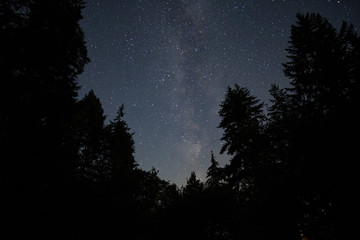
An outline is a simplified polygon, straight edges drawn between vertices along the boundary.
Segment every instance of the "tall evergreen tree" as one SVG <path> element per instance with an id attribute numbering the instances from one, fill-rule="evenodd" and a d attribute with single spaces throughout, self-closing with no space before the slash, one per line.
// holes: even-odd
<path id="1" fill-rule="evenodd" d="M 290 129 L 292 124 L 295 122 L 297 117 L 293 110 L 297 105 L 296 103 L 286 89 L 280 89 L 278 85 L 273 84 L 269 91 L 272 98 L 270 101 L 272 105 L 268 109 L 268 120 L 266 128 L 267 135 L 269 139 L 269 144 L 271 149 L 270 154 L 272 161 L 280 164 L 284 167 L 290 167 L 288 166 L 284 166 L 288 164 L 289 144 L 291 138 L 289 129 Z"/>
<path id="2" fill-rule="evenodd" d="M 78 155 L 78 161 L 77 168 L 78 176 L 84 180 L 94 182 L 106 177 L 109 173 L 109 164 L 105 158 L 105 148 L 106 144 L 104 124 L 105 118 L 103 109 L 99 99 L 95 94 L 93 89 L 78 102 L 77 125 L 77 142 L 79 150 Z"/>
<path id="3" fill-rule="evenodd" d="M 350 24 L 343 23 L 339 34 L 327 19 L 318 14 L 311 14 L 303 15 L 299 14 L 297 25 L 292 26 L 290 46 L 288 49 L 290 62 L 284 64 L 284 72 L 291 80 L 291 88 L 287 90 L 291 100 L 287 111 L 292 113 L 293 124 L 288 126 L 287 131 L 292 134 L 292 151 L 295 158 L 300 155 L 309 160 L 302 163 L 302 173 L 308 172 L 310 177 L 316 177 L 317 172 L 321 170 L 323 174 L 328 174 L 325 178 L 331 179 L 334 174 L 339 173 L 339 166 L 333 156 L 345 154 L 342 148 L 346 148 L 346 153 L 350 150 L 347 146 L 353 145 L 351 140 L 359 130 L 359 124 L 355 122 L 355 109 L 359 91 L 359 60 L 353 57 L 359 56 L 359 38 Z"/>
<path id="4" fill-rule="evenodd" d="M 356 120 L 356 111 L 359 93 L 359 58 L 353 58 L 359 55 L 360 39 L 354 31 L 353 26 L 344 23 L 338 33 L 327 19 L 318 14 L 297 14 L 298 23 L 291 28 L 290 47 L 287 49 L 290 61 L 284 64 L 284 73 L 291 79 L 291 88 L 284 90 L 272 89 L 274 103 L 270 110 L 272 132 L 275 136 L 273 143 L 282 148 L 282 160 L 287 162 L 287 171 L 292 173 L 293 177 L 289 179 L 297 193 L 294 197 L 302 201 L 298 205 L 303 207 L 297 215 L 303 215 L 312 216 L 301 220 L 306 235 L 311 238 L 343 239 L 346 234 L 344 228 L 351 229 L 352 223 L 340 219 L 348 219 L 349 206 L 354 206 L 352 200 L 355 179 L 354 164 L 355 147 L 353 139 L 359 134 L 359 124 Z M 333 229 L 324 235 L 325 229 Z"/>
<path id="5" fill-rule="evenodd" d="M 124 119 L 124 107 L 125 106 L 121 105 L 114 120 L 109 123 L 106 127 L 107 135 L 107 149 L 106 153 L 109 160 L 111 164 L 111 177 L 116 181 L 121 181 L 127 179 L 131 176 L 132 172 L 137 166 L 134 156 L 135 150 L 133 137 L 133 133 L 130 133 L 130 129 Z"/>
<path id="6" fill-rule="evenodd" d="M 257 98 L 251 95 L 249 90 L 236 84 L 233 89 L 229 87 L 226 93 L 225 100 L 221 103 L 219 113 L 221 121 L 218 127 L 225 129 L 221 139 L 224 143 L 221 150 L 221 153 L 227 152 L 228 154 L 233 156 L 230 164 L 228 167 L 228 172 L 234 184 L 241 184 L 244 186 L 250 184 L 253 180 L 255 170 L 263 159 L 261 155 L 263 152 L 264 140 L 264 124 L 265 116 L 262 109 L 264 105 Z"/>
<path id="7" fill-rule="evenodd" d="M 219 168 L 219 164 L 216 160 L 212 151 L 211 152 L 211 161 L 210 159 L 211 164 L 208 169 L 206 178 L 207 178 L 206 182 L 206 186 L 209 188 L 217 188 L 221 186 L 224 179 L 223 172 L 223 170 L 220 166 Z"/>

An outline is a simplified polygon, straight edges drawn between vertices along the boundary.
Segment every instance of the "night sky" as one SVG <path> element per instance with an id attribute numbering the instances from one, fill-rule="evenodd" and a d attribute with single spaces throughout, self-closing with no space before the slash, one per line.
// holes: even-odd
<path id="1" fill-rule="evenodd" d="M 286 61 L 285 49 L 288 45 L 291 24 L 296 23 L 296 13 L 318 12 L 329 19 L 335 27 L 339 28 L 343 20 L 353 23 L 357 30 L 360 25 L 360 1 L 308 0 L 250 0 L 246 1 L 222 0 L 106 0 L 100 1 L 88 0 L 83 11 L 84 18 L 81 22 L 91 62 L 86 66 L 83 74 L 78 77 L 81 87 L 80 98 L 92 88 L 101 101 L 108 120 L 113 119 L 119 106 L 125 104 L 125 119 L 134 134 L 136 151 L 135 158 L 141 168 L 147 170 L 154 166 L 159 172 L 159 177 L 183 186 L 191 171 L 195 171 L 198 178 L 205 181 L 206 171 L 210 164 L 210 151 L 213 150 L 217 160 L 223 165 L 229 161 L 230 157 L 220 154 L 222 130 L 217 128 L 220 121 L 218 115 L 219 105 L 224 98 L 227 86 L 232 86 L 236 83 L 250 89 L 252 94 L 268 103 L 270 84 L 276 83 L 283 87 L 288 86 L 289 80 L 284 77 L 281 64 Z"/>

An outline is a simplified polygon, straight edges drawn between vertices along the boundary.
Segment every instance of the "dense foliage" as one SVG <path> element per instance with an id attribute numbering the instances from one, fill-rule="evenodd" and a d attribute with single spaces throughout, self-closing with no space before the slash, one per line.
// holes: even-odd
<path id="1" fill-rule="evenodd" d="M 290 80 L 290 88 L 281 89 L 274 84 L 270 90 L 272 98 L 268 108 L 247 89 L 236 84 L 233 88 L 229 87 L 219 110 L 221 120 L 219 125 L 224 131 L 222 140 L 224 144 L 221 153 L 227 153 L 231 158 L 229 164 L 221 167 L 212 153 L 205 183 L 201 182 L 193 171 L 182 189 L 159 178 L 155 169 L 145 171 L 139 168 L 134 157 L 135 152 L 133 134 L 124 119 L 124 106 L 120 106 L 116 118 L 107 122 L 99 99 L 92 90 L 81 99 L 77 98 L 77 78 L 88 61 L 83 34 L 78 23 L 84 3 L 80 0 L 5 0 L 0 2 L 0 74 L 1 86 L 0 105 L 2 113 L 0 117 L 1 143 L 1 211 L 4 222 L 4 234 L 13 239 L 33 238 L 120 239 L 349 239 L 354 229 L 355 189 L 356 150 L 360 124 L 356 119 L 359 100 L 360 40 L 352 26 L 344 23 L 338 33 L 327 19 L 317 14 L 297 15 L 298 22 L 292 28 L 288 51 L 289 62 L 284 63 L 284 73 Z"/>

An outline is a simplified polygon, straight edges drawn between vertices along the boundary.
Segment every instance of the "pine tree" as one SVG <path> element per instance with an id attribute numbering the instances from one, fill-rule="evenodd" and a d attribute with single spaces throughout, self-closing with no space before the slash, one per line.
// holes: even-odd
<path id="1" fill-rule="evenodd" d="M 292 192 L 295 198 L 301 201 L 298 215 L 307 215 L 312 217 L 297 220 L 305 226 L 302 230 L 309 238 L 346 239 L 344 228 L 351 229 L 352 223 L 339 219 L 349 219 L 350 206 L 355 206 L 354 202 L 344 199 L 352 199 L 355 179 L 355 167 L 353 159 L 356 147 L 353 140 L 359 135 L 359 124 L 355 115 L 360 92 L 359 83 L 359 65 L 360 39 L 354 31 L 353 26 L 344 23 L 338 33 L 327 19 L 318 14 L 297 14 L 298 23 L 291 28 L 290 47 L 287 49 L 290 61 L 284 64 L 284 72 L 291 80 L 291 87 L 285 90 L 273 89 L 274 103 L 270 110 L 272 133 L 276 133 L 273 139 L 274 146 L 282 147 L 281 159 L 287 163 L 286 171 L 291 177 L 287 181 L 293 185 Z M 327 236 L 323 235 L 326 228 L 333 231 L 327 231 Z"/>
<path id="2" fill-rule="evenodd" d="M 223 173 L 223 169 L 219 167 L 219 163 L 216 160 L 212 151 L 211 152 L 211 161 L 210 159 L 211 164 L 208 169 L 206 178 L 207 178 L 206 182 L 206 186 L 209 188 L 217 188 L 221 186 L 224 179 Z"/>
<path id="3" fill-rule="evenodd" d="M 347 147 L 352 145 L 352 141 L 347 141 L 354 138 L 359 129 L 359 124 L 355 122 L 356 116 L 354 110 L 357 106 L 358 96 L 360 91 L 358 78 L 360 66 L 360 61 L 355 56 L 360 56 L 360 39 L 354 31 L 352 26 L 344 22 L 339 34 L 327 19 L 318 14 L 309 14 L 305 15 L 297 14 L 298 21 L 296 25 L 292 26 L 290 46 L 288 49 L 290 61 L 284 64 L 284 72 L 291 80 L 291 88 L 286 90 L 290 100 L 286 110 L 279 110 L 285 116 L 291 116 L 285 121 L 287 124 L 286 131 L 292 135 L 290 145 L 293 158 L 297 156 L 303 156 L 302 169 L 296 169 L 304 173 L 310 173 L 309 177 L 316 177 L 319 170 L 330 179 L 339 169 L 333 156 L 343 154 L 352 150 Z M 272 115 L 280 109 L 274 104 L 273 109 L 269 110 Z M 346 147 L 346 151 L 339 150 Z M 323 171 L 325 166 L 327 170 Z"/>
<path id="4" fill-rule="evenodd" d="M 250 184 L 253 180 L 256 168 L 262 163 L 259 163 L 263 160 L 261 156 L 263 152 L 265 139 L 264 134 L 264 124 L 265 116 L 262 111 L 263 105 L 257 98 L 251 95 L 249 90 L 236 84 L 233 89 L 229 87 L 226 93 L 225 100 L 221 103 L 219 113 L 221 121 L 218 127 L 225 129 L 221 139 L 224 143 L 221 150 L 221 153 L 227 152 L 228 154 L 233 156 L 226 170 L 231 175 L 230 177 L 233 184 L 239 184 L 245 181 L 245 185 Z"/>
<path id="5" fill-rule="evenodd" d="M 312 117 L 326 119 L 334 114 L 333 110 L 354 103 L 358 97 L 356 93 L 359 89 L 360 82 L 356 79 L 359 74 L 359 66 L 360 62 L 357 57 L 359 56 L 359 38 L 355 32 L 353 25 L 349 25 L 344 21 L 339 32 L 331 25 L 330 21 L 319 14 L 297 14 L 298 23 L 291 28 L 290 45 L 287 49 L 289 62 L 283 64 L 285 75 L 289 77 L 291 81 L 291 86 L 288 90 L 296 100 L 298 106 L 302 108 L 302 111 L 307 110 L 307 114 L 302 114 L 302 118 L 310 118 Z"/>
<path id="6" fill-rule="evenodd" d="M 196 178 L 196 173 L 192 171 L 189 179 L 187 179 L 187 183 L 185 187 L 183 189 L 183 196 L 187 198 L 192 198 L 190 199 L 198 198 L 201 193 L 203 190 L 203 184 L 200 180 Z"/>
<path id="7" fill-rule="evenodd" d="M 78 102 L 78 107 L 79 109 L 77 114 L 78 118 L 77 123 L 77 141 L 79 146 L 77 171 L 80 178 L 86 181 L 94 183 L 109 174 L 109 164 L 105 158 L 105 132 L 104 125 L 105 117 L 103 109 L 99 99 L 95 94 L 93 89 Z"/>
<path id="8" fill-rule="evenodd" d="M 135 148 L 134 146 L 133 133 L 130 133 L 130 129 L 127 124 L 125 120 L 123 120 L 124 114 L 124 107 L 125 106 L 121 105 L 114 120 L 109 123 L 106 127 L 107 135 L 107 156 L 111 164 L 111 177 L 114 179 L 120 179 L 129 177 L 134 169 L 138 166 L 134 158 Z"/>

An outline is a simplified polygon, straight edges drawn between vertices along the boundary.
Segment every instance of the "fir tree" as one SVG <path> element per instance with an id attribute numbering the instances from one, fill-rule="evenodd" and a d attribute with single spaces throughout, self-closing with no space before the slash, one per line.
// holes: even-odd
<path id="1" fill-rule="evenodd" d="M 124 119 L 124 107 L 125 106 L 121 105 L 114 120 L 109 123 L 106 127 L 107 137 L 107 146 L 106 153 L 111 165 L 111 178 L 117 181 L 127 179 L 131 176 L 132 172 L 137 166 L 134 156 L 135 150 L 133 137 L 133 133 L 130 133 L 130 129 Z"/>
<path id="2" fill-rule="evenodd" d="M 218 127 L 225 129 L 221 139 L 224 143 L 221 150 L 221 153 L 228 152 L 226 153 L 233 156 L 227 170 L 226 170 L 230 175 L 232 183 L 237 185 L 241 183 L 244 186 L 250 184 L 253 180 L 255 170 L 259 165 L 262 159 L 261 154 L 263 152 L 264 132 L 264 124 L 265 116 L 262 109 L 264 105 L 257 98 L 251 95 L 248 89 L 239 86 L 236 83 L 233 89 L 229 87 L 226 93 L 225 100 L 221 103 L 219 113 L 221 121 Z"/>
<path id="3" fill-rule="evenodd" d="M 93 89 L 78 102 L 77 125 L 77 138 L 79 151 L 78 154 L 78 163 L 77 168 L 78 176 L 84 180 L 89 181 L 93 183 L 98 182 L 101 178 L 105 178 L 109 170 L 109 164 L 105 158 L 105 147 L 106 145 L 104 125 L 105 117 L 103 109 L 99 99 L 95 94 Z"/>
<path id="4" fill-rule="evenodd" d="M 219 167 L 219 164 L 216 160 L 212 151 L 211 152 L 211 161 L 210 159 L 211 164 L 208 169 L 206 178 L 207 178 L 206 182 L 206 186 L 209 188 L 217 188 L 221 186 L 224 179 L 223 173 L 223 169 Z"/>
<path id="5" fill-rule="evenodd" d="M 199 195 L 203 190 L 203 184 L 200 180 L 196 178 L 196 176 L 195 172 L 191 172 L 190 178 L 188 180 L 187 178 L 187 183 L 185 187 L 183 189 L 183 193 L 184 197 L 197 198 Z"/>

